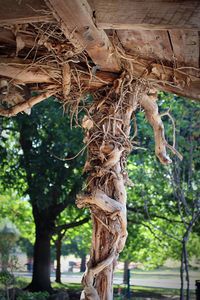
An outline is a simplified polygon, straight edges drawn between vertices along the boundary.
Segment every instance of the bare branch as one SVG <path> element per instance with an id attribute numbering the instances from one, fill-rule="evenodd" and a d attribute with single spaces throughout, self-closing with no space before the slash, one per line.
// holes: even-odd
<path id="1" fill-rule="evenodd" d="M 88 222 L 90 218 L 88 217 L 87 217 L 81 220 L 77 221 L 76 221 L 69 223 L 57 226 L 55 228 L 54 232 L 57 233 L 61 232 L 63 230 L 68 230 L 68 229 L 77 227 L 84 224 Z"/>
<path id="2" fill-rule="evenodd" d="M 43 93 L 43 94 L 32 97 L 28 100 L 20 103 L 12 107 L 5 109 L 0 109 L 0 115 L 3 116 L 9 117 L 17 115 L 17 114 L 33 107 L 33 106 L 55 94 L 55 91 L 48 91 L 50 92 Z"/>

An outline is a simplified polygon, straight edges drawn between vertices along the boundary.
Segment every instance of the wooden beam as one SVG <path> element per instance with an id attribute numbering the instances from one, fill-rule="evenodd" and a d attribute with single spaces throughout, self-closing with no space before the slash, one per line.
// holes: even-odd
<path id="1" fill-rule="evenodd" d="M 18 58 L 4 58 L 0 57 L 0 78 L 8 78 L 14 81 L 14 83 L 23 84 L 30 84 L 39 83 L 52 84 L 58 85 L 58 78 L 61 78 L 62 74 L 62 70 L 60 69 L 53 69 L 46 64 L 40 64 L 40 67 L 37 67 L 37 64 L 32 64 L 32 61 L 27 59 L 25 60 Z M 76 69 L 79 73 L 79 79 L 83 88 L 83 90 L 87 91 L 91 91 L 96 90 L 104 86 L 108 85 L 112 85 L 114 80 L 116 80 L 119 76 L 119 74 L 110 72 L 100 71 L 97 70 L 96 74 L 91 77 L 87 71 L 83 72 L 83 68 L 79 68 L 78 64 L 70 63 L 70 69 Z M 76 80 L 72 76 L 72 84 L 77 84 Z M 57 75 L 57 78 L 55 74 L 55 70 Z"/>
<path id="2" fill-rule="evenodd" d="M 97 27 L 100 29 L 143 29 L 150 30 L 155 29 L 159 30 L 176 29 L 200 29 L 200 0 L 167 0 L 169 1 L 163 0 L 90 0 L 95 8 L 95 12 L 94 13 Z"/>
<path id="3" fill-rule="evenodd" d="M 49 11 L 43 0 L 23 0 L 19 1 L 15 0 L 0 0 L 0 25 L 19 24 L 27 23 L 42 22 L 51 22 L 54 20 L 50 10 Z"/>
<path id="4" fill-rule="evenodd" d="M 1 47 L 4 47 L 2 46 L 6 47 L 7 44 L 14 46 L 15 46 L 16 42 L 14 33 L 10 30 L 4 28 L 0 28 L 0 39 Z"/>
<path id="5" fill-rule="evenodd" d="M 173 59 L 173 54 L 167 31 L 152 30 L 150 33 L 148 30 L 117 30 L 117 35 L 126 52 L 145 59 L 150 60 L 157 61 L 161 61 L 165 64 L 166 61 L 171 62 Z M 182 45 L 179 46 L 182 47 Z"/>
<path id="6" fill-rule="evenodd" d="M 152 63 L 148 60 L 140 59 L 136 58 L 132 63 L 132 72 L 133 77 L 144 80 L 161 90 L 166 91 L 192 99 L 200 100 L 200 70 L 196 69 L 196 75 L 191 74 L 191 69 L 187 67 L 173 68 L 163 65 L 165 64 Z M 58 85 L 58 82 L 55 77 L 55 71 L 49 66 L 41 64 L 39 69 L 36 65 L 31 65 L 31 62 L 26 60 L 10 58 L 6 59 L 0 58 L 0 76 L 10 78 L 19 84 L 39 83 L 52 84 Z M 82 67 L 77 64 L 71 63 L 69 68 L 78 70 L 80 75 L 79 79 L 84 91 L 94 91 L 108 85 L 112 85 L 115 80 L 119 78 L 119 74 L 110 72 L 98 71 L 91 78 L 89 72 L 87 75 L 87 70 L 84 71 Z M 56 72 L 59 79 L 62 75 L 62 69 L 56 69 Z M 78 84 L 72 77 L 72 84 Z"/>
<path id="7" fill-rule="evenodd" d="M 56 75 L 55 74 L 55 69 L 53 69 L 47 65 L 43 65 L 41 69 L 37 64 L 32 64 L 32 60 L 26 60 L 18 58 L 6 58 L 0 57 L 0 76 L 4 78 L 6 77 L 9 78 L 13 79 L 15 82 L 27 84 L 32 83 L 52 83 L 54 80 Z"/>
<path id="8" fill-rule="evenodd" d="M 196 70 L 196 74 L 195 76 L 190 74 L 190 68 L 178 68 L 176 69 L 159 64 L 152 64 L 149 73 L 146 77 L 146 79 L 158 86 L 161 90 L 177 94 L 178 95 L 192 99 L 199 100 L 200 100 L 200 68 L 197 76 L 197 68 Z"/>
<path id="9" fill-rule="evenodd" d="M 197 68 L 199 68 L 199 58 L 200 40 L 199 33 L 198 31 L 178 30 L 170 30 L 169 33 L 170 38 L 173 46 L 173 50 L 175 61 L 177 67 L 185 66 L 189 66 Z"/>
<path id="10" fill-rule="evenodd" d="M 46 2 L 52 10 L 57 20 L 61 22 L 61 26 L 66 37 L 74 44 L 76 49 L 78 45 L 81 50 L 85 49 L 94 62 L 100 69 L 108 71 L 120 71 L 120 65 L 115 54 L 114 48 L 106 34 L 103 30 L 98 30 L 95 25 L 93 21 L 93 13 L 89 5 L 86 0 L 46 0 Z"/>

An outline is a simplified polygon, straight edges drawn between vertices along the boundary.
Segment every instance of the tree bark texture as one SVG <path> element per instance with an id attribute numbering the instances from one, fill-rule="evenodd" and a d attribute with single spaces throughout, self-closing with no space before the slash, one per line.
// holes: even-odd
<path id="1" fill-rule="evenodd" d="M 49 230 L 44 230 L 44 227 L 39 224 L 36 223 L 36 238 L 34 248 L 34 257 L 33 270 L 32 281 L 28 287 L 27 288 L 28 290 L 33 292 L 42 291 L 49 291 L 49 293 L 52 289 L 51 287 L 50 276 L 50 244 L 51 236 L 50 232 L 47 231 Z"/>
<path id="2" fill-rule="evenodd" d="M 84 286 L 84 290 L 81 295 L 81 299 L 88 300 L 113 300 L 113 294 L 112 284 L 113 280 L 113 273 L 119 254 L 123 249 L 127 238 L 127 227 L 126 204 L 127 196 L 125 186 L 130 182 L 126 170 L 126 159 L 134 144 L 133 139 L 130 139 L 131 121 L 134 113 L 138 107 L 143 107 L 146 117 L 153 129 L 155 140 L 155 151 L 156 155 L 162 164 L 169 164 L 171 161 L 167 154 L 166 148 L 168 148 L 181 158 L 181 156 L 174 148 L 167 143 L 164 133 L 164 128 L 161 117 L 158 111 L 157 101 L 157 91 L 139 81 L 134 81 L 132 75 L 128 71 L 121 74 L 121 78 L 115 81 L 112 88 L 101 91 L 95 95 L 92 104 L 85 111 L 87 112 L 82 121 L 82 126 L 85 131 L 85 136 L 84 141 L 87 147 L 87 158 L 84 171 L 88 176 L 85 192 L 77 196 L 77 205 L 79 208 L 86 207 L 90 207 L 93 226 L 92 244 L 90 258 L 82 281 Z"/>
<path id="3" fill-rule="evenodd" d="M 56 246 L 56 278 L 55 280 L 57 283 L 61 283 L 61 252 L 62 240 L 62 236 L 58 234 L 58 236 L 55 244 Z"/>
<path id="4" fill-rule="evenodd" d="M 83 254 L 81 257 L 81 263 L 80 268 L 80 272 L 85 272 L 86 268 L 86 255 Z"/>
<path id="5" fill-rule="evenodd" d="M 124 265 L 123 281 L 124 284 L 127 284 L 128 282 L 128 270 L 130 262 L 127 260 L 125 260 Z"/>
<path id="6" fill-rule="evenodd" d="M 126 158 L 132 147 L 131 143 L 129 139 L 131 118 L 133 113 L 137 107 L 140 94 L 138 85 L 133 92 L 125 95 L 116 92 L 116 87 L 99 99 L 95 100 L 89 110 L 87 115 L 83 118 L 82 126 L 85 130 L 86 135 L 84 141 L 88 146 L 88 150 L 87 159 L 84 170 L 88 173 L 87 188 L 85 193 L 77 197 L 77 204 L 79 208 L 87 206 L 91 209 L 93 228 L 92 244 L 89 262 L 82 281 L 84 286 L 84 291 L 82 292 L 81 299 L 90 300 L 109 300 L 113 299 L 113 291 L 112 287 L 113 273 L 118 257 L 119 253 L 123 250 L 127 236 L 126 201 L 126 194 L 125 185 L 128 180 L 127 174 L 125 170 L 126 162 Z"/>

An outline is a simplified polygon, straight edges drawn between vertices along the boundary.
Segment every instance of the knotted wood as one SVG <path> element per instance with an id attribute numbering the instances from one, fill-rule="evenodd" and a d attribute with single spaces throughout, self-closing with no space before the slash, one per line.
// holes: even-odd
<path id="1" fill-rule="evenodd" d="M 138 89 L 136 89 L 130 94 L 125 95 L 119 94 L 112 90 L 99 99 L 95 100 L 83 120 L 82 125 L 85 130 L 85 137 L 84 141 L 88 146 L 87 160 L 85 166 L 85 170 L 88 174 L 87 189 L 85 193 L 78 196 L 77 201 L 78 207 L 90 207 L 91 211 L 93 226 L 93 230 L 91 254 L 83 280 L 84 290 L 80 299 L 91 300 L 109 300 L 113 299 L 112 283 L 113 277 L 113 273 L 119 253 L 123 250 L 127 236 L 126 200 L 127 198 L 125 187 L 127 179 L 127 174 L 125 170 L 126 162 L 126 158 L 132 147 L 129 140 L 130 124 L 132 113 L 136 110 L 138 101 Z"/>

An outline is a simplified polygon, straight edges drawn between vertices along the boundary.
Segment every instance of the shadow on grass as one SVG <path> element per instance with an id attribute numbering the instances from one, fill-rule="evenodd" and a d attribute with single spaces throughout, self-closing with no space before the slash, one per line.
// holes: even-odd
<path id="1" fill-rule="evenodd" d="M 154 300 L 158 299 L 167 300 L 173 299 L 174 300 L 178 300 L 179 298 L 179 290 L 175 289 L 170 289 L 154 288 L 134 286 L 135 287 L 131 287 L 131 294 L 129 299 L 140 300 Z M 79 284 L 60 284 L 53 282 L 52 281 L 52 286 L 55 292 L 67 292 L 69 295 L 69 299 L 71 300 L 75 300 L 80 299 L 81 289 L 82 291 L 82 286 Z M 128 299 L 126 295 L 126 288 L 125 286 L 115 285 L 114 288 L 114 300 L 124 300 Z M 16 285 L 15 283 L 16 288 L 22 289 L 28 285 L 30 281 L 30 278 L 26 278 L 18 277 L 16 279 Z M 194 290 L 191 294 L 190 300 L 194 300 L 195 298 L 195 294 Z"/>

